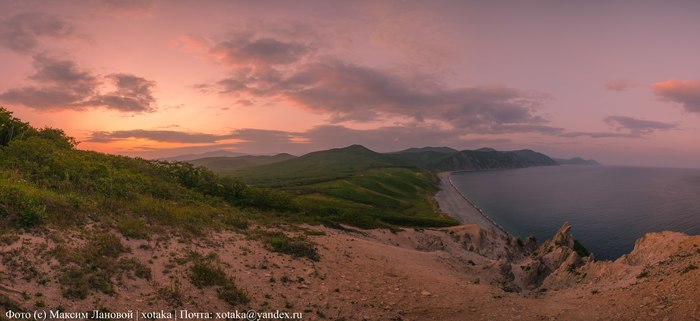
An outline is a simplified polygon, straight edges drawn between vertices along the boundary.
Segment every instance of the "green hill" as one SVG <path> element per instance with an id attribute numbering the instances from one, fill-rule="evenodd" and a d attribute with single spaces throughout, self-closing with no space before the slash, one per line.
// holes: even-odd
<path id="1" fill-rule="evenodd" d="M 359 145 L 353 145 L 348 147 L 310 153 L 294 159 L 232 172 L 231 175 L 245 182 L 258 186 L 280 189 L 292 194 L 306 208 L 312 208 L 321 213 L 341 216 L 352 221 L 353 225 L 364 227 L 372 226 L 372 222 L 378 219 L 384 223 L 402 225 L 435 226 L 444 226 L 456 224 L 455 220 L 440 213 L 432 196 L 437 192 L 434 174 L 418 167 L 396 155 L 377 153 Z"/>
<path id="2" fill-rule="evenodd" d="M 309 153 L 300 157 L 277 163 L 259 166 L 233 172 L 232 175 L 245 182 L 259 186 L 274 187 L 281 187 L 300 186 L 343 178 L 372 169 L 395 167 L 412 167 L 412 165 L 400 158 L 393 155 L 377 153 L 359 145 Z"/>
<path id="3" fill-rule="evenodd" d="M 283 153 L 271 156 L 253 156 L 249 155 L 234 157 L 209 157 L 185 161 L 196 166 L 202 166 L 220 174 L 225 174 L 244 169 L 257 166 L 271 164 L 280 162 L 296 158 L 297 157 L 286 153 Z"/>

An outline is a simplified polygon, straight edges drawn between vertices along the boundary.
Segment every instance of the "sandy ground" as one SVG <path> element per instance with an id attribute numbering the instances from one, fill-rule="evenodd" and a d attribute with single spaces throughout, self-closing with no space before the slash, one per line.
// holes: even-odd
<path id="1" fill-rule="evenodd" d="M 497 225 L 488 218 L 457 190 L 451 181 L 451 171 L 438 174 L 440 181 L 440 190 L 435 196 L 441 210 L 445 213 L 457 219 L 463 224 L 476 224 L 486 229 L 493 228 L 498 231 L 502 231 Z"/>
<path id="2" fill-rule="evenodd" d="M 304 320 L 392 320 L 397 321 L 456 320 L 700 320 L 700 268 L 700 238 L 669 232 L 649 235 L 639 242 L 634 253 L 615 262 L 600 262 L 569 273 L 564 266 L 557 282 L 548 285 L 548 290 L 526 293 L 506 292 L 499 285 L 501 267 L 506 262 L 502 252 L 508 247 L 504 239 L 474 225 L 463 225 L 439 230 L 406 229 L 399 232 L 380 230 L 357 232 L 339 231 L 317 226 L 287 227 L 284 232 L 290 235 L 304 234 L 303 230 L 314 230 L 325 234 L 307 237 L 319 246 L 320 262 L 269 252 L 260 243 L 236 232 L 220 231 L 199 239 L 122 240 L 132 251 L 124 256 L 134 258 L 151 268 L 153 280 L 145 281 L 125 275 L 115 279 L 114 294 L 94 292 L 85 300 L 70 300 L 61 296 L 60 268 L 54 260 L 44 260 L 56 245 L 49 236 L 20 234 L 16 240 L 0 247 L 0 313 L 7 298 L 27 311 L 42 309 L 81 311 L 103 308 L 113 311 L 132 309 L 140 311 L 181 310 L 213 312 L 239 310 L 302 312 Z M 216 261 L 250 298 L 248 303 L 230 306 L 218 298 L 215 287 L 199 289 L 189 282 L 190 268 L 194 262 L 186 259 L 189 253 L 218 253 Z M 177 296 L 182 303 L 173 304 L 171 299 Z M 34 266 L 36 271 L 23 268 Z M 646 276 L 638 276 L 643 269 Z"/>

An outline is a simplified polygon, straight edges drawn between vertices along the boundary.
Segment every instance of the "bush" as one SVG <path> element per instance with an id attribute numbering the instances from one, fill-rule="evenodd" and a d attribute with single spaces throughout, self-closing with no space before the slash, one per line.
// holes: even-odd
<path id="1" fill-rule="evenodd" d="M 191 283 L 199 288 L 218 285 L 222 286 L 227 283 L 227 277 L 225 273 L 221 268 L 217 266 L 213 266 L 210 262 L 198 262 L 194 263 L 190 270 L 190 279 Z"/>
<path id="2" fill-rule="evenodd" d="M 237 288 L 233 280 L 227 276 L 225 272 L 218 266 L 216 266 L 209 260 L 199 261 L 194 263 L 190 270 L 190 279 L 191 283 L 199 288 L 214 286 L 218 286 L 217 291 L 217 297 L 233 306 L 243 303 L 247 303 L 249 300 L 248 295 L 243 291 Z"/>
<path id="3" fill-rule="evenodd" d="M 233 282 L 230 279 L 227 283 L 217 290 L 217 297 L 221 299 L 231 305 L 231 306 L 235 306 L 239 304 L 243 304 L 249 302 L 248 294 L 237 288 Z"/>
<path id="4" fill-rule="evenodd" d="M 697 266 L 693 264 L 689 264 L 688 266 L 684 268 L 681 272 L 681 274 L 684 274 L 690 272 L 690 271 L 698 269 L 698 266 Z"/>
<path id="5" fill-rule="evenodd" d="M 90 240 L 83 249 L 85 256 L 84 258 L 87 263 L 94 263 L 106 258 L 116 258 L 129 250 L 122 244 L 120 239 L 116 236 L 110 233 L 99 233 Z"/>
<path id="6" fill-rule="evenodd" d="M 276 252 L 290 255 L 297 258 L 300 257 L 305 257 L 313 261 L 320 261 L 320 256 L 316 248 L 313 244 L 302 238 L 294 238 L 294 239 L 287 237 L 283 232 L 273 232 L 268 234 L 263 238 L 270 250 Z"/>
<path id="7" fill-rule="evenodd" d="M 9 111 L 3 107 L 0 107 L 0 146 L 7 146 L 12 140 L 17 139 L 21 139 L 29 135 L 36 134 L 36 130 L 26 123 L 12 116 L 12 112 Z"/>
<path id="8" fill-rule="evenodd" d="M 124 267 L 133 268 L 133 264 L 124 264 L 120 265 L 117 259 L 121 254 L 128 252 L 128 250 L 115 235 L 107 233 L 96 233 L 82 248 L 71 249 L 59 248 L 53 251 L 56 257 L 61 263 L 67 266 L 59 279 L 64 297 L 72 299 L 85 299 L 91 291 L 99 291 L 109 294 L 113 293 L 111 278 Z"/>
<path id="9" fill-rule="evenodd" d="M 149 237 L 150 231 L 143 220 L 135 218 L 129 217 L 123 217 L 117 222 L 116 227 L 119 232 L 126 237 L 140 239 L 148 239 Z"/>
<path id="10" fill-rule="evenodd" d="M 59 279 L 62 289 L 62 294 L 65 298 L 72 299 L 86 299 L 91 289 L 87 281 L 88 278 L 84 270 L 78 267 L 72 267 L 67 269 Z"/>
<path id="11" fill-rule="evenodd" d="M 124 258 L 119 261 L 119 268 L 124 271 L 131 271 L 136 277 L 150 281 L 152 277 L 151 269 L 145 266 L 135 258 Z"/>
<path id="12" fill-rule="evenodd" d="M 249 227 L 249 222 L 245 219 L 237 215 L 233 214 L 228 214 L 230 215 L 226 215 L 223 219 L 223 223 L 230 226 L 240 230 L 247 230 Z"/>
<path id="13" fill-rule="evenodd" d="M 37 190 L 29 187 L 18 185 L 0 185 L 0 218 L 5 218 L 16 226 L 23 227 L 33 227 L 41 225 L 47 218 L 46 208 L 43 204 L 43 198 Z"/>
<path id="14" fill-rule="evenodd" d="M 177 307 L 182 306 L 183 302 L 183 298 L 184 296 L 181 290 L 179 278 L 175 278 L 170 285 L 165 287 L 159 288 L 157 293 L 159 298 L 163 300 L 171 306 Z"/>

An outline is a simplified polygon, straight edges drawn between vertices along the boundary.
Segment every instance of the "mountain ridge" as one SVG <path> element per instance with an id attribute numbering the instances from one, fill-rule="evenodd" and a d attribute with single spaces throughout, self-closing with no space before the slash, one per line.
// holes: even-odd
<path id="1" fill-rule="evenodd" d="M 581 157 L 572 157 L 574 158 L 567 159 L 557 158 L 553 158 L 555 161 L 561 165 L 585 165 L 600 166 L 601 164 L 595 160 L 591 159 L 585 159 Z"/>
<path id="2" fill-rule="evenodd" d="M 234 157 L 245 156 L 249 154 L 244 153 L 236 152 L 225 150 L 213 150 L 215 151 L 210 151 L 198 154 L 186 154 L 173 156 L 171 157 L 159 158 L 159 160 L 170 161 L 186 161 L 204 158 L 217 157 Z"/>

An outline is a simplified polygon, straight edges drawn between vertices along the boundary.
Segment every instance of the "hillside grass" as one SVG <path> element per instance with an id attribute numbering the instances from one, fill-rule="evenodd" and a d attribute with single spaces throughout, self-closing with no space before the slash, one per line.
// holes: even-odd
<path id="1" fill-rule="evenodd" d="M 307 185 L 296 179 L 289 186 L 282 181 L 277 183 L 275 188 L 294 196 L 298 205 L 306 210 L 306 215 L 313 216 L 313 220 L 328 223 L 337 222 L 363 228 L 370 228 L 396 226 L 440 227 L 458 225 L 458 221 L 441 213 L 434 199 L 434 195 L 437 191 L 434 175 L 430 172 L 415 168 L 393 167 L 384 167 L 360 170 L 329 176 L 319 176 L 318 182 L 310 180 Z"/>
<path id="2" fill-rule="evenodd" d="M 447 226 L 457 224 L 454 220 L 440 213 L 433 197 L 437 190 L 433 182 L 434 178 L 430 172 L 404 168 L 371 169 L 345 178 L 310 185 L 294 189 L 295 192 L 301 194 L 300 199 L 311 206 L 344 208 L 346 217 L 351 217 L 354 224 L 363 227 L 374 221 L 380 221 L 387 224 L 405 226 Z"/>
<path id="3" fill-rule="evenodd" d="M 0 108 L 0 221 L 3 226 L 14 229 L 33 229 L 49 226 L 63 228 L 80 227 L 92 222 L 120 232 L 126 237 L 147 239 L 163 232 L 173 232 L 188 235 L 201 235 L 208 229 L 229 228 L 243 230 L 251 219 L 261 224 L 294 223 L 324 224 L 337 227 L 342 223 L 366 228 L 383 227 L 390 225 L 411 226 L 443 226 L 457 223 L 440 215 L 432 202 L 433 186 L 429 173 L 407 167 L 393 156 L 378 154 L 359 146 L 316 153 L 275 164 L 261 166 L 249 171 L 245 179 L 256 183 L 250 186 L 237 178 L 218 175 L 207 169 L 186 163 L 155 161 L 77 150 L 75 141 L 60 130 L 51 128 L 37 129 L 13 117 L 9 111 Z"/>
<path id="4" fill-rule="evenodd" d="M 437 192 L 434 174 L 411 165 L 396 155 L 377 153 L 358 145 L 347 147 L 312 153 L 289 160 L 233 172 L 232 176 L 251 185 L 279 190 L 293 196 L 296 203 L 305 210 L 305 214 L 313 220 L 323 222 L 327 224 L 342 223 L 364 228 L 399 226 L 441 227 L 459 224 L 456 220 L 440 213 L 433 196 Z"/>
<path id="5" fill-rule="evenodd" d="M 259 166 L 234 172 L 230 175 L 244 182 L 257 186 L 276 188 L 286 188 L 304 186 L 346 178 L 371 169 L 403 167 L 409 168 L 413 167 L 396 156 L 377 153 L 358 145 L 348 147 L 310 153 L 304 156 L 281 162 Z"/>

